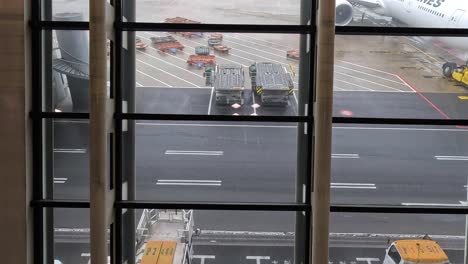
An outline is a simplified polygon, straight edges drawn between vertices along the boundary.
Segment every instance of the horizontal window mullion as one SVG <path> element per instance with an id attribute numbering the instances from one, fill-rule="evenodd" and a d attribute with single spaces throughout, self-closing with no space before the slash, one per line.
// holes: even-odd
<path id="1" fill-rule="evenodd" d="M 315 28 L 305 25 L 272 25 L 226 24 L 191 24 L 169 23 L 153 23 L 131 22 L 123 22 L 121 23 L 116 23 L 116 28 L 125 31 L 184 31 L 191 32 L 189 31 L 216 32 L 228 32 L 251 33 L 301 33 L 305 34 L 310 33 Z"/>
<path id="2" fill-rule="evenodd" d="M 311 206 L 307 204 L 293 203 L 221 203 L 203 203 L 181 202 L 164 202 L 142 201 L 118 201 L 114 203 L 116 208 L 129 209 L 184 209 L 207 210 L 224 210 L 255 211 L 311 211 Z"/>
<path id="3" fill-rule="evenodd" d="M 427 125 L 436 126 L 434 125 L 441 126 L 468 126 L 468 120 L 452 119 L 422 119 L 400 118 L 365 118 L 343 117 L 333 117 L 333 124 L 365 124 L 388 125 Z"/>
<path id="4" fill-rule="evenodd" d="M 442 214 L 459 215 L 468 214 L 468 206 L 456 206 L 451 207 L 435 206 L 396 206 L 364 205 L 333 205 L 329 207 L 331 213 L 375 213 L 398 214 Z"/>
<path id="5" fill-rule="evenodd" d="M 41 112 L 43 113 L 39 113 L 39 117 L 45 119 L 45 118 L 62 119 L 90 119 L 90 117 L 89 113 L 68 112 L 67 112 Z M 34 117 L 34 113 L 30 116 Z"/>
<path id="6" fill-rule="evenodd" d="M 86 200 L 49 200 L 45 199 L 43 200 L 33 200 L 30 202 L 30 206 L 34 208 L 90 208 L 90 202 Z"/>
<path id="7" fill-rule="evenodd" d="M 89 22 L 73 21 L 42 21 L 37 24 L 38 29 L 59 30 L 89 30 Z M 34 23 L 32 26 L 35 27 Z"/>
<path id="8" fill-rule="evenodd" d="M 123 114 L 115 113 L 115 119 L 120 120 L 148 120 L 183 121 L 216 121 L 239 122 L 279 122 L 292 123 L 309 122 L 313 122 L 313 117 L 303 116 L 246 116 L 238 115 L 240 116 L 228 115 L 201 115 L 179 114 L 150 114 L 128 113 L 121 113 Z"/>
<path id="9" fill-rule="evenodd" d="M 452 28 L 431 28 L 397 27 L 376 27 L 354 26 L 337 26 L 335 30 L 336 35 L 381 35 L 404 36 L 434 36 L 457 37 L 468 37 L 468 29 Z"/>

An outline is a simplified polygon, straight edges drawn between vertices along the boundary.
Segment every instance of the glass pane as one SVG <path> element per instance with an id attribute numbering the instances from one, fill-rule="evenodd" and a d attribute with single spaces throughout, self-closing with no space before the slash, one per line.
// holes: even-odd
<path id="1" fill-rule="evenodd" d="M 409 0 L 401 0 L 397 1 L 391 0 L 341 0 L 336 2 L 336 15 L 337 25 L 344 26 L 376 26 L 399 27 L 415 27 L 438 28 L 468 28 L 468 9 L 466 5 L 453 5 L 452 1 L 438 0 L 421 1 Z"/>
<path id="2" fill-rule="evenodd" d="M 428 205 L 455 206 L 466 205 L 468 178 L 466 167 L 468 159 L 468 132 L 467 128 L 425 126 L 376 126 L 370 125 L 344 126 L 337 124 L 333 127 L 332 168 L 332 202 L 338 204 L 371 204 L 421 206 Z"/>
<path id="3" fill-rule="evenodd" d="M 89 112 L 89 32 L 76 30 L 48 30 L 43 32 L 44 40 L 44 55 L 43 59 L 44 71 L 44 108 L 45 111 L 68 112 Z"/>
<path id="4" fill-rule="evenodd" d="M 136 189 L 136 194 L 128 193 L 129 199 L 165 201 L 258 202 L 294 202 L 298 199 L 302 203 L 303 176 L 297 177 L 298 159 L 301 159 L 300 176 L 306 168 L 307 149 L 302 147 L 298 150 L 298 145 L 305 146 L 307 135 L 303 134 L 304 128 L 295 124 L 234 123 L 164 122 L 137 121 L 135 127 L 135 160 L 136 178 L 132 179 L 133 168 L 128 168 L 128 184 L 129 190 Z M 126 166 L 131 166 L 132 158 L 129 153 L 133 152 L 133 145 L 129 145 L 129 149 L 124 149 Z M 300 186 L 298 192 L 296 184 Z"/>
<path id="5" fill-rule="evenodd" d="M 59 261 L 64 264 L 69 263 L 88 263 L 90 252 L 90 237 L 89 230 L 90 226 L 89 221 L 89 209 L 72 209 L 57 208 L 53 209 L 45 209 L 45 210 L 53 213 L 53 239 L 47 241 L 53 241 L 54 260 Z"/>
<path id="6" fill-rule="evenodd" d="M 399 252 L 405 263 L 412 259 L 423 259 L 430 263 L 436 258 L 439 263 L 448 263 L 446 258 L 452 263 L 464 263 L 465 227 L 466 215 L 434 215 L 390 214 L 346 213 L 332 213 L 330 221 L 330 240 L 329 244 L 330 262 L 336 264 L 342 263 L 371 264 L 383 263 L 386 258 L 396 255 L 391 253 L 387 255 L 386 251 L 394 245 Z M 384 263 L 394 263 L 387 259 Z M 414 255 L 406 252 L 414 252 Z"/>
<path id="7" fill-rule="evenodd" d="M 43 13 L 42 18 L 43 20 L 64 21 L 89 21 L 89 1 L 83 0 L 43 0 Z"/>
<path id="8" fill-rule="evenodd" d="M 53 226 L 53 239 L 47 241 L 53 243 L 53 255 L 55 261 L 61 261 L 53 264 L 71 264 L 86 263 L 90 264 L 90 213 L 89 209 L 75 209 L 56 208 L 52 209 L 44 209 L 53 215 L 53 225 L 49 222 L 49 226 Z M 110 229 L 107 230 L 108 236 L 108 264 L 110 264 L 109 246 Z"/>
<path id="9" fill-rule="evenodd" d="M 304 115 L 303 107 L 298 110 L 298 105 L 305 105 L 308 100 L 308 75 L 304 73 L 304 78 L 299 78 L 299 72 L 307 72 L 306 52 L 302 63 L 304 67 L 300 69 L 299 43 L 306 40 L 306 36 L 290 34 L 238 34 L 202 33 L 198 36 L 184 37 L 179 34 L 144 32 L 136 32 L 135 82 L 128 80 L 125 87 L 131 92 L 135 86 L 135 107 L 130 107 L 129 111 L 149 113 L 179 114 L 244 115 L 284 115 L 289 116 Z"/>
<path id="10" fill-rule="evenodd" d="M 334 116 L 372 117 L 387 118 L 417 118 L 440 119 L 463 119 L 468 118 L 466 90 L 464 86 L 468 85 L 468 73 L 465 60 L 466 56 L 464 51 L 467 46 L 463 44 L 467 39 L 459 38 L 399 37 L 389 36 L 337 36 L 336 41 L 334 88 Z"/>
<path id="11" fill-rule="evenodd" d="M 193 23 L 244 24 L 280 24 L 291 25 L 306 24 L 300 20 L 301 10 L 304 16 L 309 16 L 311 8 L 310 1 L 305 1 L 295 0 L 291 1 L 285 0 L 267 1 L 263 0 L 257 1 L 250 1 L 246 0 L 236 1 L 232 0 L 215 2 L 211 1 L 195 1 L 185 0 L 176 2 L 157 0 L 148 1 L 140 0 L 136 0 L 136 21 L 140 22 Z"/>
<path id="12" fill-rule="evenodd" d="M 303 212 L 261 212 L 227 211 L 179 210 L 169 210 L 146 209 L 142 210 L 126 210 L 123 215 L 124 233 L 130 236 L 135 235 L 136 243 L 136 249 L 132 248 L 133 243 L 128 239 L 124 239 L 123 254 L 129 256 L 136 256 L 137 263 L 144 258 L 149 259 L 160 256 L 173 258 L 173 263 L 183 263 L 184 258 L 194 264 L 237 263 L 255 264 L 286 263 L 300 263 L 304 261 L 303 255 L 306 241 L 303 235 L 306 231 Z M 127 219 L 135 219 L 135 225 Z M 173 254 L 164 254 L 168 252 Z"/>
<path id="13" fill-rule="evenodd" d="M 52 138 L 53 142 L 43 145 L 46 152 L 45 162 L 47 163 L 46 168 L 51 168 L 46 178 L 48 185 L 53 188 L 47 192 L 52 195 L 56 199 L 89 199 L 89 122 L 85 120 L 45 120 L 46 131 L 51 127 L 53 136 L 46 137 L 46 142 L 48 142 L 47 138 Z"/>

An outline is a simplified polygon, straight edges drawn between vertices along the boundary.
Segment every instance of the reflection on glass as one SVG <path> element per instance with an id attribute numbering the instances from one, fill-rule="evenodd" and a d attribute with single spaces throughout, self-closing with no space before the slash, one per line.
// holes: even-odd
<path id="1" fill-rule="evenodd" d="M 45 47 L 50 47 L 51 54 L 46 54 L 50 59 L 45 60 L 45 84 L 44 89 L 46 100 L 52 100 L 51 104 L 46 105 L 45 109 L 48 111 L 65 112 L 85 112 L 89 111 L 89 32 L 76 30 L 55 30 L 44 32 L 46 43 Z"/>
<path id="2" fill-rule="evenodd" d="M 136 262 L 164 258 L 172 260 L 172 263 L 247 263 L 252 264 L 265 263 L 301 263 L 304 252 L 298 248 L 302 245 L 296 245 L 295 238 L 301 238 L 305 230 L 305 224 L 297 220 L 304 218 L 302 212 L 258 212 L 224 211 L 182 210 L 169 210 L 146 209 L 142 210 L 126 210 L 123 215 L 123 221 L 127 223 L 124 227 L 124 234 L 128 235 L 128 239 L 134 239 L 135 243 L 126 243 L 124 247 L 124 255 L 136 256 Z M 133 225 L 130 219 L 136 219 Z M 135 249 L 131 245 L 136 245 Z"/>
<path id="3" fill-rule="evenodd" d="M 334 95 L 334 116 L 353 117 L 404 118 L 439 119 L 464 119 L 468 117 L 465 107 L 465 98 L 468 73 L 466 66 L 466 46 L 462 47 L 468 38 L 438 38 L 411 36 L 337 36 L 335 50 Z"/>
<path id="4" fill-rule="evenodd" d="M 299 77 L 300 43 L 306 36 L 291 34 L 250 34 L 195 32 L 164 33 L 144 32 L 136 32 L 135 37 L 136 58 L 135 81 L 129 80 L 125 87 L 131 91 L 135 87 L 135 111 L 147 113 L 221 115 L 271 115 L 290 116 L 305 115 L 304 111 L 298 109 L 298 105 L 305 105 L 308 95 L 308 84 Z"/>
<path id="5" fill-rule="evenodd" d="M 64 21 L 89 21 L 89 2 L 82 0 L 76 0 L 72 1 L 68 0 L 43 0 L 42 3 L 42 7 L 44 11 L 42 18 L 43 20 Z"/>
<path id="6" fill-rule="evenodd" d="M 417 258 L 422 262 L 429 263 L 436 261 L 443 263 L 463 263 L 463 255 L 465 239 L 465 215 L 449 215 L 385 214 L 351 213 L 332 213 L 330 221 L 330 261 L 336 263 L 392 263 L 410 263 Z M 405 262 L 394 262 L 394 260 L 400 258 Z"/>

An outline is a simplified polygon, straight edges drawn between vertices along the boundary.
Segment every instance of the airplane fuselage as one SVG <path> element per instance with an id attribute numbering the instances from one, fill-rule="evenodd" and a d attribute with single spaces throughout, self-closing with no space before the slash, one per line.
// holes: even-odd
<path id="1" fill-rule="evenodd" d="M 386 14 L 406 24 L 410 27 L 443 28 L 468 28 L 468 1 L 464 0 L 379 0 L 381 1 Z M 454 48 L 463 50 L 468 52 L 468 38 L 449 38 L 445 37 L 440 39 L 451 47 Z"/>

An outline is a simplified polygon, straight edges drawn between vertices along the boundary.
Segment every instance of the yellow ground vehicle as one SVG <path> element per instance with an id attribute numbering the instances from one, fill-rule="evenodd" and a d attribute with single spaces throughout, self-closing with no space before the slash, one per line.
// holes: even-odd
<path id="1" fill-rule="evenodd" d="M 467 65 L 458 65 L 454 63 L 445 63 L 442 67 L 444 77 L 451 78 L 460 83 L 466 87 L 468 87 L 468 62 Z"/>
<path id="2" fill-rule="evenodd" d="M 394 241 L 391 245 L 387 250 L 383 264 L 413 264 L 417 263 L 428 264 L 450 264 L 449 260 L 447 256 L 441 247 L 435 241 L 428 239 L 419 239 L 417 240 L 400 240 Z"/>

